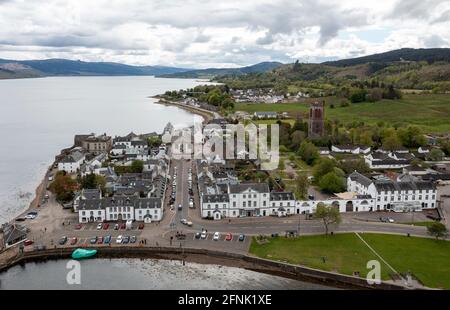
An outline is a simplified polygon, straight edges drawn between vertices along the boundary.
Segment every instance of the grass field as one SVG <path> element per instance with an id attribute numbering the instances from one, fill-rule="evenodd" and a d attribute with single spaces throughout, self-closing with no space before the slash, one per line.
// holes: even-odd
<path id="1" fill-rule="evenodd" d="M 355 234 L 337 234 L 333 236 L 308 236 L 297 238 L 287 238 L 281 237 L 272 239 L 266 244 L 258 244 L 254 239 L 249 250 L 251 254 L 264 258 L 292 263 L 329 271 L 335 271 L 349 275 L 358 270 L 362 276 L 366 276 L 367 272 L 366 265 L 369 260 L 379 259 Z M 450 242 L 431 239 L 379 234 L 361 234 L 365 241 L 378 253 L 399 273 L 411 272 L 427 286 L 432 287 L 450 289 Z M 394 272 L 380 260 L 382 270 L 382 279 L 389 279 L 389 274 Z M 326 257 L 325 264 L 322 257 Z"/>
<path id="2" fill-rule="evenodd" d="M 342 123 L 347 123 L 355 121 L 363 121 L 368 124 L 375 124 L 381 120 L 391 125 L 397 124 L 404 125 L 414 124 L 420 127 L 426 132 L 450 132 L 450 95 L 414 94 L 405 94 L 403 99 L 394 101 L 392 100 L 384 100 L 374 103 L 361 103 L 353 104 L 348 107 L 339 107 L 338 105 L 333 109 L 327 107 L 325 115 L 329 119 L 339 119 Z M 245 104 L 241 103 L 236 105 L 236 110 L 252 113 L 259 111 L 290 112 L 305 112 L 309 109 L 307 104 L 299 103 L 273 104 Z M 324 100 L 328 103 L 336 99 L 331 97 Z"/>

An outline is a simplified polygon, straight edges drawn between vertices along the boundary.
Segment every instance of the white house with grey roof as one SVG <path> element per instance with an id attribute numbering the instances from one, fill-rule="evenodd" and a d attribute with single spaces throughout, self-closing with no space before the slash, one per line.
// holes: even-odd
<path id="1" fill-rule="evenodd" d="M 78 207 L 79 223 L 96 222 L 123 221 L 129 220 L 149 223 L 155 221 L 161 221 L 163 214 L 162 200 L 159 198 L 141 198 L 135 195 L 131 196 L 120 195 L 101 199 L 95 199 L 81 200 Z"/>
<path id="2" fill-rule="evenodd" d="M 373 180 L 357 172 L 350 174 L 347 180 L 348 191 L 356 192 L 362 195 L 368 195 L 374 198 L 374 204 L 371 211 L 377 211 L 384 210 L 401 212 L 410 210 L 419 211 L 423 209 L 432 209 L 437 207 L 436 203 L 437 197 L 437 190 L 435 184 L 430 181 L 426 181 L 416 180 L 412 178 L 404 178 L 400 180 L 392 180 L 387 178 L 378 180 Z"/>
<path id="3" fill-rule="evenodd" d="M 264 183 L 242 183 L 238 184 L 230 183 L 222 186 L 206 186 L 200 187 L 201 213 L 203 218 L 212 218 L 216 220 L 223 218 L 252 217 L 257 216 L 286 216 L 291 214 L 295 214 L 296 201 L 293 193 L 287 192 L 271 193 L 268 184 Z"/>
<path id="4" fill-rule="evenodd" d="M 75 173 L 78 171 L 85 160 L 85 154 L 79 151 L 73 151 L 58 162 L 58 170 L 60 171 L 64 171 L 71 174 L 71 173 Z"/>

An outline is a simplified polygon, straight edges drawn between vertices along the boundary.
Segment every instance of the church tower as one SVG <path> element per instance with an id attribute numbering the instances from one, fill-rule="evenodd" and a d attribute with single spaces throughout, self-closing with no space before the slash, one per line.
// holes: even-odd
<path id="1" fill-rule="evenodd" d="M 310 104 L 309 124 L 309 128 L 308 132 L 309 138 L 313 138 L 311 139 L 323 137 L 325 133 L 324 130 L 324 102 L 319 102 L 315 102 Z"/>

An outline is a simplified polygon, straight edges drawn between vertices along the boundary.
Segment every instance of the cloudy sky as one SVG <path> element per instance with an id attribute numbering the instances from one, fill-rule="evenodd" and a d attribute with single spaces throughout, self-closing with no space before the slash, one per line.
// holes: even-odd
<path id="1" fill-rule="evenodd" d="M 164 65 L 197 68 L 242 66 L 264 61 L 292 62 L 296 59 L 305 62 L 314 62 L 359 56 L 406 47 L 450 47 L 450 0 L 346 0 L 333 1 L 301 0 L 228 0 L 224 1 L 196 0 L 61 0 L 0 0 L 0 58 L 21 59 L 65 58 L 89 61 L 112 61 L 138 65 Z"/>

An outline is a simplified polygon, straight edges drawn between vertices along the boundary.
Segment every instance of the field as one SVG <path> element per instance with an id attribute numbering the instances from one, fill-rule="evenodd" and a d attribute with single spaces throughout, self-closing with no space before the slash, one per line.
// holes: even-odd
<path id="1" fill-rule="evenodd" d="M 254 239 L 250 248 L 250 253 L 256 256 L 268 259 L 287 262 L 324 270 L 337 272 L 350 275 L 357 271 L 364 277 L 367 273 L 366 265 L 369 260 L 381 260 L 354 234 L 337 234 L 333 236 L 306 236 L 298 238 L 287 238 L 281 237 L 269 239 L 269 244 L 258 244 Z M 432 239 L 380 234 L 361 234 L 365 241 L 391 266 L 398 272 L 402 274 L 410 271 L 425 285 L 430 287 L 450 289 L 450 242 Z M 386 280 L 393 271 L 386 265 L 380 261 L 381 265 L 382 278 Z"/>
<path id="2" fill-rule="evenodd" d="M 374 103 L 361 103 L 353 104 L 348 107 L 341 107 L 336 104 L 334 109 L 326 108 L 326 118 L 331 119 L 339 119 L 342 123 L 347 123 L 355 121 L 363 121 L 368 124 L 376 124 L 379 120 L 391 125 L 416 125 L 422 128 L 426 132 L 450 132 L 450 95 L 412 94 L 405 94 L 403 99 L 399 100 L 384 100 Z M 302 103 L 270 104 L 245 104 L 241 103 L 236 105 L 236 110 L 252 113 L 259 111 L 290 112 L 306 112 L 309 105 Z M 335 97 L 324 98 L 326 103 L 335 102 Z"/>

